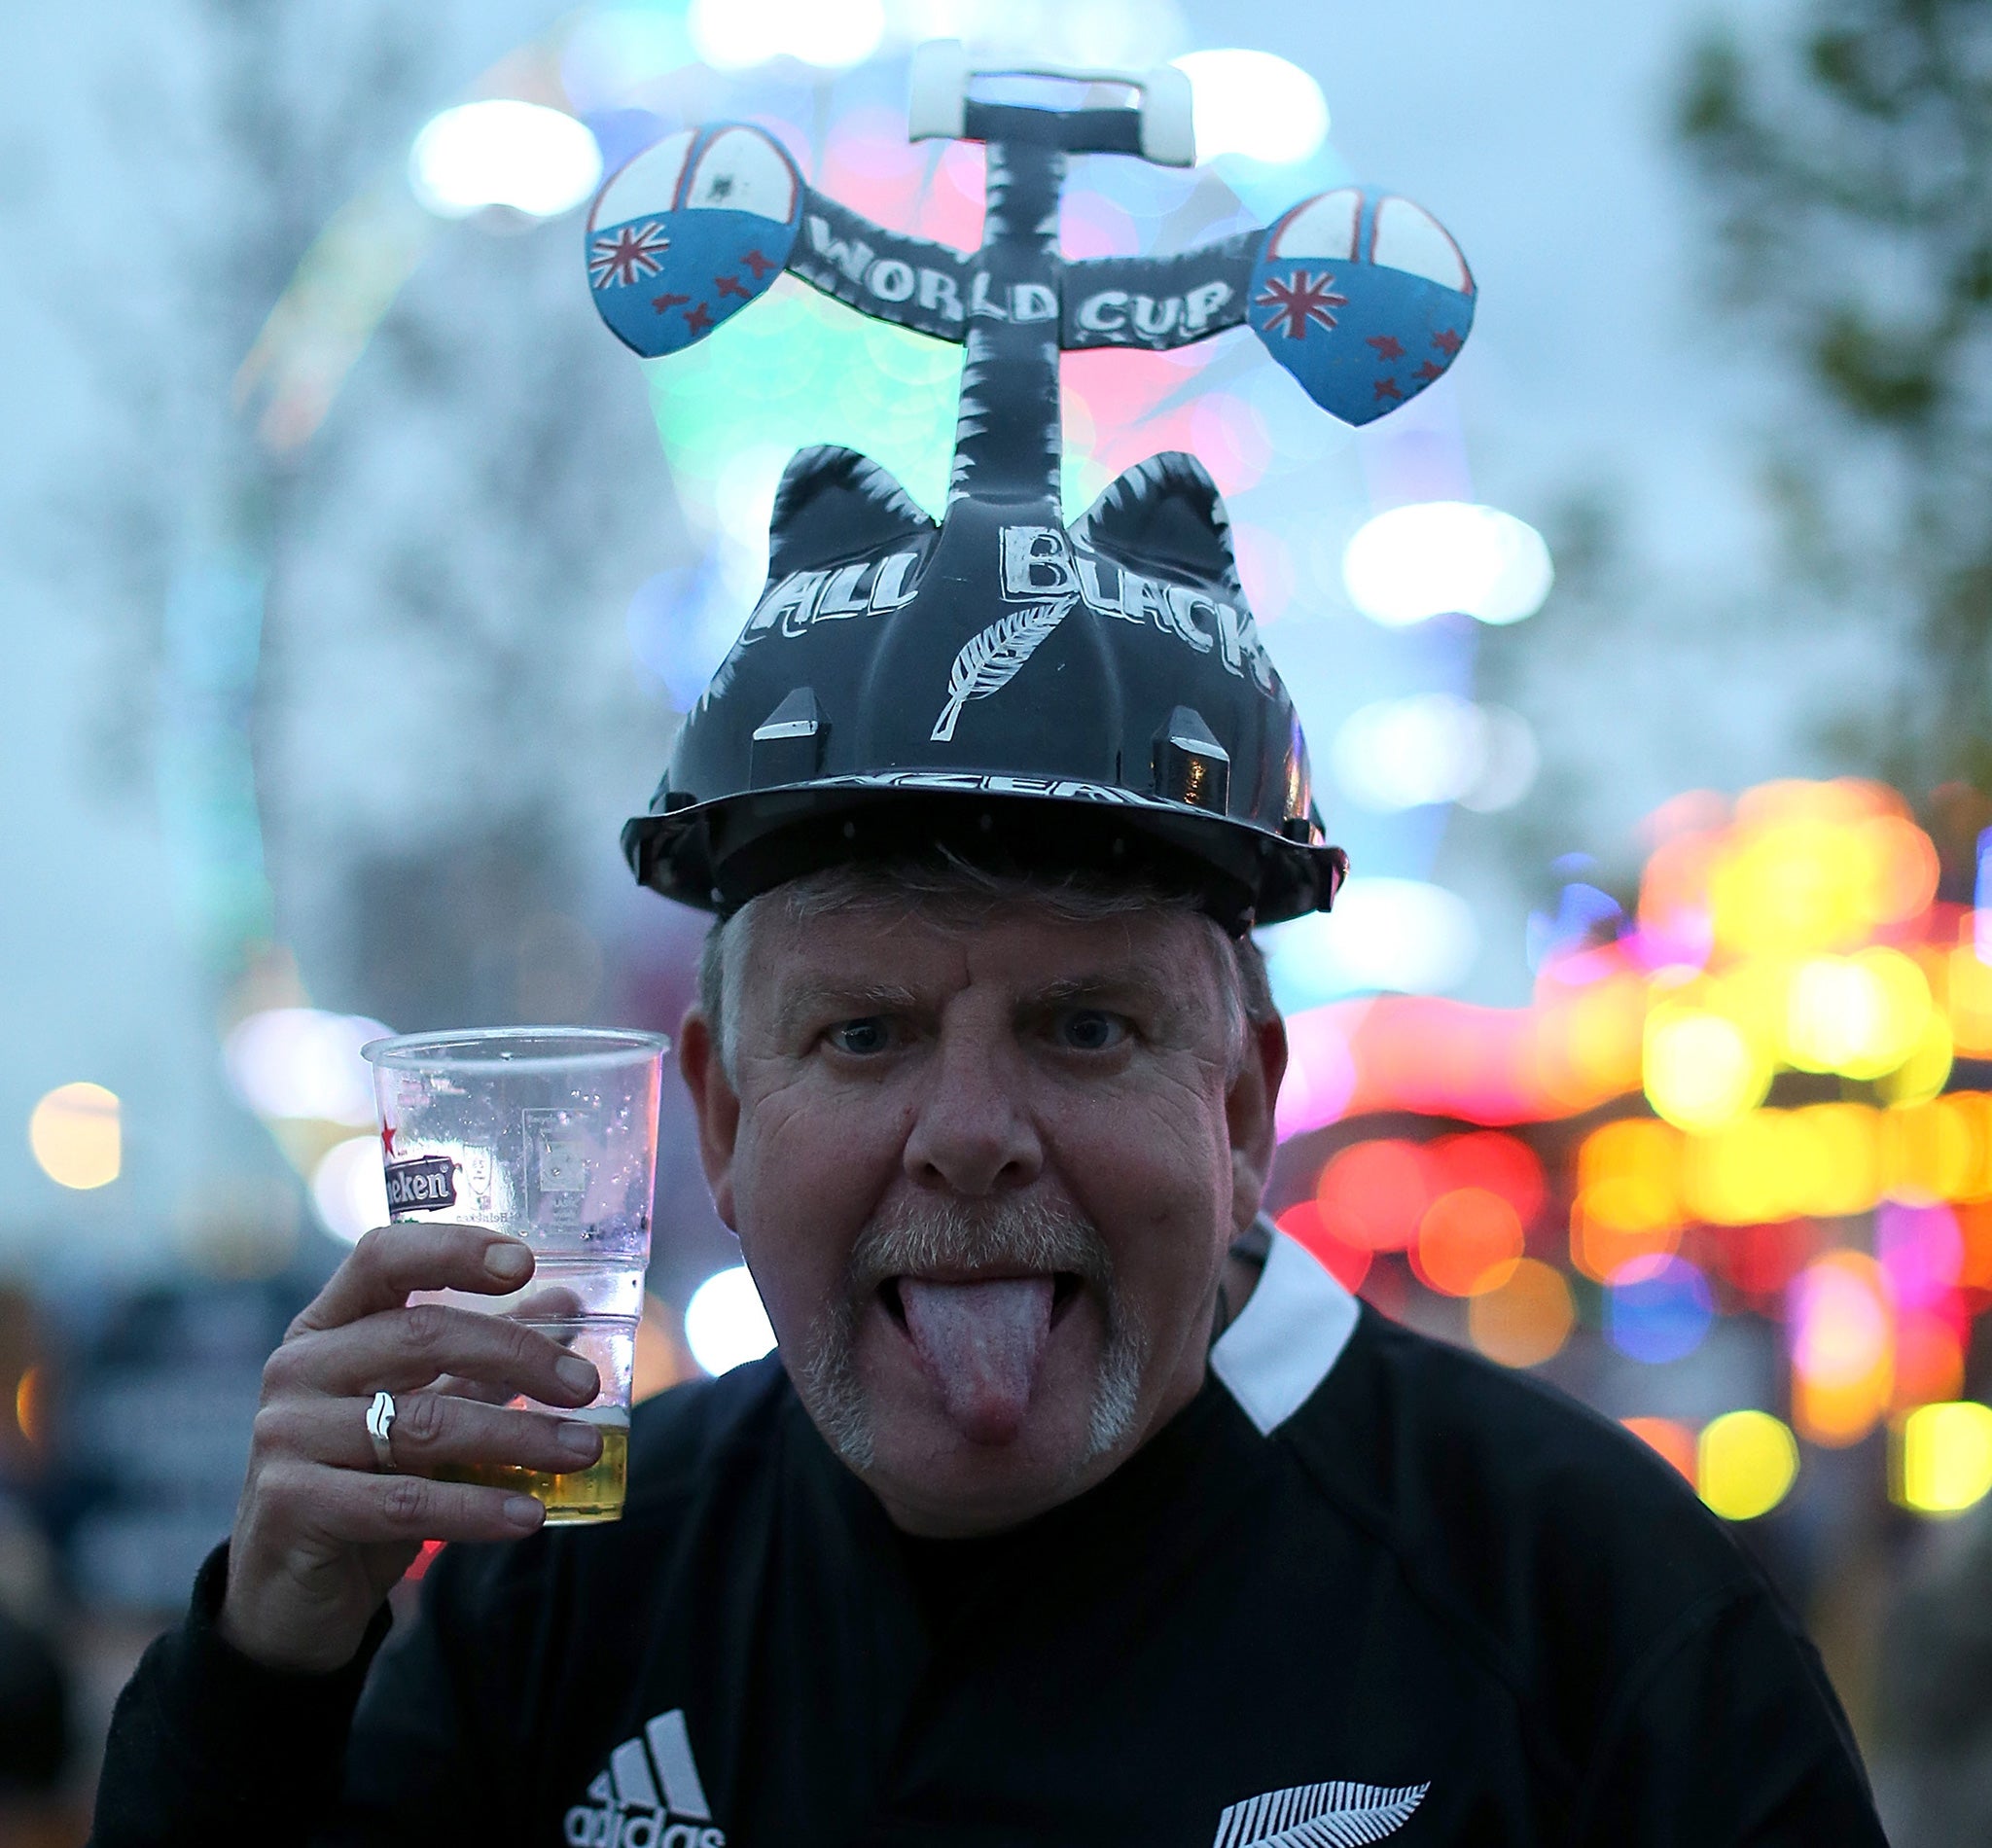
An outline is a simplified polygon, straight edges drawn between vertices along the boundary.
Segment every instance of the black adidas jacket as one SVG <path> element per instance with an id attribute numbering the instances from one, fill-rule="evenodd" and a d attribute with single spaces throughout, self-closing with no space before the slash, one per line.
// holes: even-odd
<path id="1" fill-rule="evenodd" d="M 1301 1249 L 1278 1238 L 1259 1288 L 1212 1352 L 1212 1377 L 1196 1400 L 1104 1484 L 1021 1529 L 984 1541 L 921 1542 L 900 1535 L 818 1438 L 773 1358 L 638 1408 L 625 1519 L 504 1546 L 447 1547 L 427 1579 L 421 1621 L 374 1659 L 327 1678 L 273 1674 L 232 1653 L 212 1629 L 226 1562 L 210 1560 L 187 1623 L 155 1644 L 119 1704 L 98 1799 L 98 1845 L 313 1842 L 537 1848 L 1246 1848 L 1247 1844 L 1687 1845 L 1883 1843 L 1854 1749 L 1812 1648 L 1722 1528 L 1646 1447 L 1558 1397 L 1362 1310 Z"/>

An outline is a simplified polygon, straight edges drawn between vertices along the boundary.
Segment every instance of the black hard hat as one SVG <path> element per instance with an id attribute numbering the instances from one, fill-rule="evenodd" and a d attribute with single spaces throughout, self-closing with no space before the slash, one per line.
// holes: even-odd
<path id="1" fill-rule="evenodd" d="M 1323 261 L 1311 248 L 1275 249 L 1264 232 L 1154 263 L 1065 264 L 1056 250 L 1058 194 L 1066 152 L 1105 146 L 1136 153 L 1131 110 L 1057 111 L 970 102 L 943 130 L 988 142 L 988 201 L 983 248 L 968 255 L 882 231 L 809 190 L 773 138 L 738 124 L 682 134 L 643 154 L 606 186 L 589 222 L 590 274 L 605 321 L 641 353 L 675 351 L 749 302 L 782 267 L 868 311 L 966 344 L 949 505 L 938 524 L 875 463 L 843 447 L 805 449 L 789 464 L 773 508 L 767 587 L 682 730 L 649 813 L 626 824 L 622 842 L 639 881 L 687 904 L 726 911 L 793 877 L 845 861 L 947 846 L 984 863 L 1142 871 L 1192 892 L 1232 933 L 1329 907 L 1347 867 L 1342 850 L 1325 843 L 1296 708 L 1262 644 L 1239 584 L 1221 497 L 1200 463 L 1185 453 L 1160 454 L 1124 473 L 1069 527 L 1059 510 L 1060 345 L 1172 345 L 1245 322 L 1299 375 L 1350 363 L 1321 331 L 1334 312 L 1292 313 L 1295 263 Z M 1382 268 L 1323 295 L 1327 274 L 1298 285 L 1338 305 L 1353 287 L 1388 307 L 1408 290 L 1422 328 L 1442 308 L 1448 329 L 1471 317 L 1471 295 Z M 1262 285 L 1276 312 L 1263 327 L 1249 322 L 1249 304 Z M 1301 341 L 1314 326 L 1313 349 L 1281 354 L 1275 338 Z"/>

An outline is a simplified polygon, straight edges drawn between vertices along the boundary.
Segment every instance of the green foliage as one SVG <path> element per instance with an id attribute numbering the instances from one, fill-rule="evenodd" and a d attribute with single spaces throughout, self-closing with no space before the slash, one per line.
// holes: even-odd
<path id="1" fill-rule="evenodd" d="M 1811 580 L 1872 622 L 1901 622 L 1903 678 L 1885 714 L 1875 712 L 1873 689 L 1857 689 L 1877 766 L 1913 777 L 1992 776 L 1992 5 L 1985 0 L 1810 0 L 1790 38 L 1747 44 L 1725 32 L 1696 46 L 1677 94 L 1677 129 L 1707 189 L 1732 309 L 1754 320 L 1798 387 L 1796 416 L 1773 441 L 1769 471 L 1796 561 Z"/>

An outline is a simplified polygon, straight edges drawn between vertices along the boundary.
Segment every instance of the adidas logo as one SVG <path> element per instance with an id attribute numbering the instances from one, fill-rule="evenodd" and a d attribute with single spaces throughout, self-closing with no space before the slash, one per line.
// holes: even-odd
<path id="1" fill-rule="evenodd" d="M 562 1833 L 569 1848 L 726 1848 L 725 1831 L 711 1825 L 711 1813 L 691 1750 L 684 1711 L 675 1709 L 650 1719 L 641 1737 L 625 1741 L 611 1752 L 607 1767 L 588 1785 L 585 1801 L 568 1809 Z"/>
<path id="2" fill-rule="evenodd" d="M 1276 1791 L 1226 1808 L 1220 1820 L 1212 1848 L 1357 1848 L 1393 1834 L 1410 1818 L 1431 1785 L 1386 1789 L 1345 1782 L 1332 1782 Z"/>

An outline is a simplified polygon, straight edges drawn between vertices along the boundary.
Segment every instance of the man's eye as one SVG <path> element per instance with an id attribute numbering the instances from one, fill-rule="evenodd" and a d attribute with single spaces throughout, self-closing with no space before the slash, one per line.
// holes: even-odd
<path id="1" fill-rule="evenodd" d="M 1103 1010 L 1082 1009 L 1070 1011 L 1060 1015 L 1055 1022 L 1054 1034 L 1060 1044 L 1069 1048 L 1082 1051 L 1101 1051 L 1113 1049 L 1124 1041 L 1128 1034 L 1128 1023 L 1120 1016 Z"/>
<path id="2" fill-rule="evenodd" d="M 856 1056 L 872 1055 L 887 1049 L 891 1043 L 890 1029 L 886 1019 L 876 1016 L 868 1016 L 836 1024 L 827 1030 L 825 1037 L 837 1051 Z"/>

